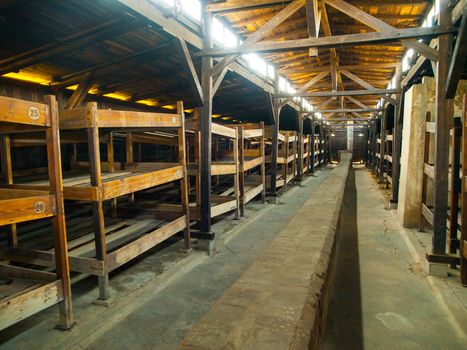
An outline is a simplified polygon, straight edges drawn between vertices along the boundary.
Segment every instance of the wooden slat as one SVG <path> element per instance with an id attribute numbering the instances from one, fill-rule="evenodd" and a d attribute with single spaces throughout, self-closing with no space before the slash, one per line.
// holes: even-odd
<path id="1" fill-rule="evenodd" d="M 426 163 L 424 165 L 424 174 L 428 176 L 429 178 L 434 179 L 434 166 Z"/>
<path id="2" fill-rule="evenodd" d="M 181 179 L 184 175 L 183 166 L 177 166 L 161 170 L 144 173 L 134 173 L 133 175 L 114 180 L 103 182 L 103 199 L 109 199 L 136 192 L 145 189 L 153 187 L 173 181 Z"/>
<path id="3" fill-rule="evenodd" d="M 186 217 L 183 216 L 151 232 L 146 234 L 134 241 L 108 254 L 107 257 L 106 263 L 108 271 L 112 271 L 140 255 L 177 233 L 183 231 L 186 227 Z"/>
<path id="4" fill-rule="evenodd" d="M 10 199 L 0 200 L 0 226 L 5 225 L 23 222 L 31 220 L 35 220 L 52 216 L 56 214 L 55 198 L 50 195 L 41 195 L 43 196 L 38 196 Z"/>
<path id="5" fill-rule="evenodd" d="M 433 223 L 433 213 L 423 202 L 422 205 L 422 214 L 428 222 L 432 225 Z"/>
<path id="6" fill-rule="evenodd" d="M 24 319 L 60 302 L 63 298 L 61 281 L 54 281 L 28 291 L 9 300 L 4 301 L 0 301 L 0 329 L 4 329 Z"/>
<path id="7" fill-rule="evenodd" d="M 50 125 L 50 120 L 48 112 L 49 108 L 47 105 L 39 103 L 32 102 L 6 97 L 0 96 L 0 122 L 15 124 L 22 124 L 45 127 Z"/>

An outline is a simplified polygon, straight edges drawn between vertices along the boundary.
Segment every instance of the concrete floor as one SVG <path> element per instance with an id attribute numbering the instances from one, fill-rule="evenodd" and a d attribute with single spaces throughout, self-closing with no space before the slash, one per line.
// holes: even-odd
<path id="1" fill-rule="evenodd" d="M 165 349 L 176 349 L 190 329 L 246 270 L 263 249 L 271 242 L 329 173 L 326 169 L 316 177 L 307 179 L 304 187 L 295 187 L 279 199 L 283 203 L 276 206 L 253 203 L 248 206 L 247 219 L 234 222 L 230 217 L 213 225 L 220 243 L 215 255 L 210 258 L 198 250 L 185 257 L 178 252 L 179 244 L 175 243 L 152 252 L 112 276 L 113 291 L 116 295 L 114 305 L 108 308 L 91 304 L 97 295 L 94 280 L 83 281 L 74 286 L 75 315 L 78 323 L 71 331 L 64 332 L 54 329 L 56 310 L 52 308 L 0 333 L 0 349 Z M 384 199 L 367 170 L 351 171 L 344 205 L 342 223 L 337 255 L 336 276 L 323 346 L 323 350 L 344 349 L 466 349 L 466 339 L 467 293 L 456 280 L 445 280 L 425 276 L 423 262 L 424 247 L 428 249 L 429 235 L 421 236 L 418 232 L 403 230 L 392 212 L 384 209 Z M 420 250 L 418 259 L 414 252 Z M 418 243 L 420 247 L 411 246 Z"/>
<path id="2" fill-rule="evenodd" d="M 414 256 L 414 248 L 408 236 L 417 237 L 413 231 L 402 229 L 391 211 L 385 209 L 384 197 L 376 190 L 376 184 L 367 170 L 353 170 L 349 178 L 341 221 L 342 227 L 339 240 L 336 267 L 336 276 L 323 346 L 323 350 L 346 349 L 425 349 L 467 349 L 467 341 L 465 337 L 467 290 L 457 291 L 454 295 L 447 282 L 440 279 L 434 283 L 442 284 L 441 288 L 435 289 L 425 273 L 425 265 Z M 457 299 L 454 306 L 463 314 L 464 327 L 460 325 L 444 302 L 443 298 Z"/>
<path id="3" fill-rule="evenodd" d="M 232 221 L 234 215 L 228 215 L 214 224 L 213 231 L 217 233 L 215 255 L 209 258 L 203 251 L 194 250 L 187 256 L 177 251 L 182 247 L 181 242 L 169 243 L 151 251 L 111 276 L 111 284 L 115 302 L 110 308 L 92 305 L 97 296 L 95 278 L 89 278 L 73 285 L 73 296 L 76 325 L 69 331 L 64 332 L 55 329 L 56 319 L 56 308 L 51 308 L 20 323 L 0 333 L 0 349 L 130 349 L 176 349 L 190 329 L 212 306 L 231 285 L 243 274 L 258 255 L 278 234 L 329 173 L 329 169 L 317 172 L 317 177 L 307 177 L 304 187 L 293 187 L 281 197 L 278 205 L 253 202 L 248 204 L 245 219 Z"/>

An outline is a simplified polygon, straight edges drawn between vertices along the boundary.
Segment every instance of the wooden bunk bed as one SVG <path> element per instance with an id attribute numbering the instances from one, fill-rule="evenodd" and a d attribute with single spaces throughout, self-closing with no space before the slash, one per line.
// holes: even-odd
<path id="1" fill-rule="evenodd" d="M 302 169 L 303 175 L 309 175 L 309 174 L 311 170 L 311 150 L 312 144 L 311 139 L 311 135 L 305 133 L 302 137 L 302 152 L 301 150 L 302 158 Z"/>
<path id="2" fill-rule="evenodd" d="M 383 176 L 387 186 L 391 186 L 392 184 L 392 164 L 393 160 L 392 156 L 393 152 L 393 133 L 389 134 L 390 133 L 387 133 L 385 139 L 385 151 L 384 158 L 385 164 Z"/>
<path id="3" fill-rule="evenodd" d="M 239 173 L 240 201 L 240 215 L 244 217 L 245 205 L 257 196 L 261 194 L 262 201 L 265 202 L 266 190 L 265 149 L 265 140 L 264 123 L 258 124 L 245 124 L 238 126 L 239 134 L 239 162 L 240 166 Z"/>
<path id="4" fill-rule="evenodd" d="M 1 250 L 2 261 L 0 265 L 0 330 L 20 321 L 55 304 L 59 304 L 59 328 L 68 329 L 73 325 L 72 307 L 63 199 L 62 194 L 62 181 L 58 127 L 58 114 L 56 99 L 52 96 L 47 96 L 44 104 L 25 101 L 0 96 L 0 130 L 1 170 L 2 178 L 0 190 L 0 231 L 7 233 L 6 247 Z M 14 189 L 13 168 L 11 154 L 10 134 L 25 131 L 45 131 L 47 154 L 49 184 L 46 188 Z M 52 242 L 51 265 L 57 271 L 53 273 L 18 264 L 19 243 L 16 225 L 47 218 L 52 221 L 52 230 L 48 230 L 47 233 Z"/>
<path id="5" fill-rule="evenodd" d="M 273 131 L 271 127 L 267 127 L 269 128 L 265 128 L 265 147 L 266 179 L 266 189 L 269 190 L 271 189 L 271 179 L 272 173 L 271 169 L 272 159 L 272 135 Z M 282 133 L 278 133 L 278 145 L 277 164 L 276 185 L 277 189 L 284 186 L 284 181 L 283 176 L 284 172 L 282 171 L 283 165 L 283 157 L 280 156 L 285 153 L 285 137 Z"/>
<path id="6" fill-rule="evenodd" d="M 314 168 L 317 169 L 320 165 L 321 158 L 320 155 L 321 150 L 320 143 L 320 138 L 318 134 L 315 134 L 314 137 L 314 147 L 313 156 Z"/>
<path id="7" fill-rule="evenodd" d="M 211 175 L 213 178 L 212 184 L 211 205 L 211 218 L 214 218 L 234 210 L 236 219 L 240 218 L 240 200 L 239 177 L 240 164 L 239 163 L 238 131 L 237 127 L 230 127 L 215 123 L 212 123 L 212 148 Z M 197 119 L 187 123 L 187 129 L 189 132 L 190 157 L 188 167 L 189 171 L 189 175 L 195 178 L 195 202 L 190 207 L 190 214 L 193 220 L 200 221 L 200 183 L 201 179 L 200 168 L 200 162 L 201 154 L 200 143 L 202 135 L 199 129 Z"/>
<path id="8" fill-rule="evenodd" d="M 179 232 L 184 231 L 185 248 L 190 249 L 188 185 L 186 172 L 185 137 L 183 103 L 178 102 L 176 114 L 106 110 L 98 109 L 96 103 L 88 103 L 85 107 L 60 111 L 60 129 L 63 134 L 72 132 L 79 134 L 85 131 L 88 157 L 87 161 L 78 161 L 76 153 L 72 155 L 73 171 L 63 177 L 63 193 L 66 200 L 78 201 L 92 204 L 92 231 L 80 230 L 68 236 L 68 240 L 71 271 L 97 276 L 99 283 L 99 300 L 105 301 L 111 298 L 109 287 L 109 273 L 140 255 Z M 138 133 L 154 131 L 163 130 L 174 135 L 178 149 L 178 162 L 135 162 L 133 158 L 133 149 L 131 141 L 126 143 L 126 161 L 121 164 L 114 161 L 114 134 Z M 180 182 L 181 205 L 178 215 L 162 215 L 142 220 L 117 217 L 117 199 L 133 204 L 135 193 L 173 182 Z M 38 264 L 49 266 L 51 252 L 44 249 L 38 250 L 31 249 L 20 252 L 26 262 L 32 259 Z M 48 187 L 47 182 L 39 180 L 25 183 L 19 186 L 24 189 L 40 186 Z M 102 161 L 100 147 L 102 142 L 107 145 L 107 161 Z M 108 202 L 110 215 L 104 215 Z"/>

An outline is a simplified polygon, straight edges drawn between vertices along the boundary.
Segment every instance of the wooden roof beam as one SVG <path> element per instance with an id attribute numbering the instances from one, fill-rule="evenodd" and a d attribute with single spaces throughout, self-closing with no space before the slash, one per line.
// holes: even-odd
<path id="1" fill-rule="evenodd" d="M 342 0 L 322 0 L 327 4 L 344 13 L 375 30 L 380 31 L 396 31 L 396 28 L 379 19 L 356 7 Z M 434 61 L 439 60 L 439 55 L 438 51 L 423 43 L 418 42 L 416 39 L 408 38 L 406 39 L 401 39 L 401 43 L 405 46 L 413 49 L 422 55 Z"/>
<path id="2" fill-rule="evenodd" d="M 328 72 L 322 72 L 320 73 L 314 77 L 308 82 L 302 86 L 297 90 L 298 93 L 306 91 L 312 86 L 319 81 L 325 77 L 330 73 Z M 283 102 L 281 103 L 281 107 L 287 104 L 292 98 L 288 98 Z"/>
<path id="3" fill-rule="evenodd" d="M 377 95 L 386 95 L 386 94 L 390 95 L 401 92 L 399 90 L 391 89 L 376 89 L 370 90 L 366 90 L 352 90 L 329 92 L 305 92 L 293 94 L 289 94 L 283 93 L 274 95 L 273 98 L 302 97 L 329 97 L 350 96 L 354 96 Z"/>
<path id="4" fill-rule="evenodd" d="M 0 61 L 0 75 L 12 72 L 16 72 L 23 68 L 31 66 L 44 61 L 50 58 L 65 54 L 82 47 L 93 44 L 124 33 L 129 32 L 139 27 L 143 26 L 144 22 L 139 21 L 132 19 L 130 23 L 122 23 L 121 19 L 109 21 L 99 25 L 68 36 L 64 38 L 58 38 L 52 42 L 37 48 Z"/>
<path id="5" fill-rule="evenodd" d="M 306 0 L 307 27 L 309 37 L 318 37 L 319 33 L 321 14 L 318 8 L 318 0 Z"/>
<path id="6" fill-rule="evenodd" d="M 398 41 L 409 38 L 432 38 L 444 34 L 451 34 L 456 32 L 455 28 L 451 26 L 433 26 L 435 27 L 412 28 L 381 32 L 343 35 L 328 37 L 288 40 L 280 42 L 269 42 L 265 41 L 254 44 L 242 45 L 237 47 L 227 48 L 213 48 L 199 52 L 198 55 L 203 56 L 222 57 L 220 56 L 238 55 L 255 52 L 257 53 L 302 50 L 312 47 L 319 48 L 333 48 L 345 46 L 353 46 L 365 44 L 375 44 Z"/>
<path id="7" fill-rule="evenodd" d="M 206 12 L 216 13 L 218 14 L 234 12 L 255 10 L 256 9 L 279 6 L 292 2 L 292 0 L 231 0 L 227 1 L 209 4 L 205 7 Z"/>
<path id="8" fill-rule="evenodd" d="M 193 92 L 197 107 L 204 105 L 203 98 L 203 93 L 200 81 L 195 68 L 190 52 L 186 43 L 182 38 L 178 37 L 174 39 L 174 42 L 182 62 L 183 67 L 186 74 L 186 77 Z"/>
<path id="9" fill-rule="evenodd" d="M 58 88 L 67 87 L 75 84 L 80 81 L 81 81 L 82 77 L 92 71 L 95 79 L 111 74 L 115 72 L 141 63 L 150 61 L 155 55 L 164 53 L 171 49 L 170 45 L 166 44 L 156 48 L 148 49 L 119 59 L 114 62 L 101 64 L 76 72 L 57 77 L 52 84 L 53 87 Z"/>
<path id="10" fill-rule="evenodd" d="M 447 99 L 453 99 L 455 96 L 459 80 L 463 71 L 464 67 L 465 59 L 467 56 L 467 11 L 464 7 L 464 14 L 461 23 L 459 31 L 448 72 L 446 84 L 446 90 L 445 94 Z"/>
<path id="11" fill-rule="evenodd" d="M 341 73 L 347 77 L 360 85 L 365 88 L 369 90 L 374 90 L 375 88 L 373 85 L 362 79 L 358 77 L 350 72 L 346 70 L 342 70 Z M 396 101 L 389 96 L 382 95 L 384 96 L 381 97 L 394 105 L 396 105 Z"/>
<path id="12" fill-rule="evenodd" d="M 264 25 L 245 40 L 243 44 L 238 47 L 245 47 L 245 46 L 254 44 L 260 40 L 272 30 L 291 16 L 295 13 L 301 8 L 305 5 L 305 0 L 295 0 L 274 16 Z M 211 75 L 214 77 L 219 76 L 224 69 L 226 67 L 237 59 L 239 55 L 238 54 L 234 54 L 223 58 L 220 62 L 216 64 L 212 70 Z"/>

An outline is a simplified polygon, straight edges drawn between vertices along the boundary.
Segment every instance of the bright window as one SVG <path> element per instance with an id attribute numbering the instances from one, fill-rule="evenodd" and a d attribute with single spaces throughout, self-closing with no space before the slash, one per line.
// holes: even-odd
<path id="1" fill-rule="evenodd" d="M 173 7 L 175 4 L 175 0 L 162 0 L 162 2 L 165 6 L 166 5 Z M 155 1 L 153 2 L 157 2 L 159 1 Z"/>
<path id="2" fill-rule="evenodd" d="M 287 88 L 286 84 L 286 80 L 282 77 L 280 75 L 279 80 L 279 91 L 282 92 L 286 92 Z"/>
<path id="3" fill-rule="evenodd" d="M 224 38 L 223 43 L 225 47 L 236 47 L 238 44 L 238 38 L 228 29 L 224 27 Z"/>
<path id="4" fill-rule="evenodd" d="M 201 2 L 198 0 L 180 0 L 182 11 L 190 17 L 198 21 L 201 21 Z M 166 1 L 168 0 L 163 0 Z"/>
<path id="5" fill-rule="evenodd" d="M 218 20 L 217 18 L 213 18 L 212 29 L 212 37 L 214 41 L 218 44 L 223 45 L 224 37 L 224 27 L 223 23 Z"/>
<path id="6" fill-rule="evenodd" d="M 275 78 L 275 69 L 273 65 L 269 64 L 267 66 L 267 75 L 270 79 L 274 80 Z"/>

